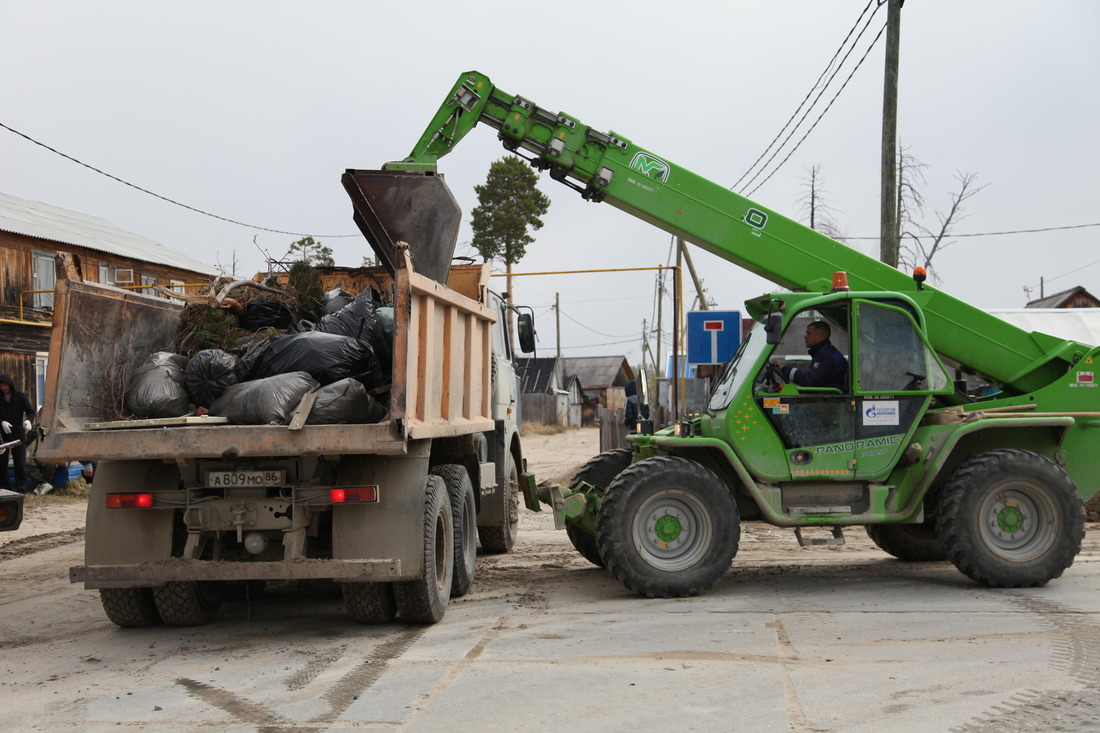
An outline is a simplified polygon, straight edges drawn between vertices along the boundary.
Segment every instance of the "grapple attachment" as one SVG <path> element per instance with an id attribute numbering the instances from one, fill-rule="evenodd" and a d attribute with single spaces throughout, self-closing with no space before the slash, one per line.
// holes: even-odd
<path id="1" fill-rule="evenodd" d="M 349 170 L 342 177 L 342 182 L 353 203 L 355 221 L 382 263 L 393 274 L 395 267 L 394 244 L 402 241 L 408 243 L 415 271 L 442 283 L 446 283 L 456 245 L 461 214 L 460 208 L 441 175 L 431 172 L 391 170 Z"/>

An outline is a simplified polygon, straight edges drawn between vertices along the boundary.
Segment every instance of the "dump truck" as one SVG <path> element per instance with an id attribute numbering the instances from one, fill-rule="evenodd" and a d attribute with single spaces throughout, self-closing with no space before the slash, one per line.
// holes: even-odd
<path id="1" fill-rule="evenodd" d="M 488 289 L 489 266 L 451 264 L 457 226 L 447 226 L 406 196 L 394 198 L 366 177 L 348 173 L 344 180 L 359 221 L 384 266 L 356 271 L 393 310 L 392 371 L 388 376 L 388 410 L 381 420 L 372 423 L 314 424 L 309 420 L 316 391 L 303 397 L 286 424 L 230 424 L 225 417 L 196 414 L 154 419 L 112 419 L 109 402 L 146 356 L 172 346 L 183 303 L 83 280 L 77 259 L 63 256 L 59 266 L 45 404 L 40 419 L 39 459 L 52 461 L 95 459 L 99 461 L 88 504 L 84 564 L 70 569 L 70 580 L 98 590 L 106 616 L 120 627 L 201 625 L 212 619 L 225 592 L 252 593 L 274 581 L 336 581 L 351 617 L 362 623 L 435 623 L 442 618 L 450 598 L 465 593 L 474 579 L 478 540 L 485 552 L 509 552 L 516 541 L 519 505 L 518 480 L 524 464 L 516 417 L 516 384 L 505 312 L 514 306 Z M 416 224 L 428 217 L 438 226 L 422 227 L 432 246 L 422 250 Z M 401 211 L 381 226 L 371 220 L 392 205 Z M 534 339 L 523 328 L 521 319 L 520 343 Z M 400 216 L 418 211 L 404 226 Z"/>
<path id="2" fill-rule="evenodd" d="M 657 430 L 642 422 L 629 447 L 600 454 L 582 468 L 570 486 L 551 488 L 527 499 L 533 509 L 548 503 L 582 556 L 607 569 L 628 588 L 650 598 L 693 595 L 711 586 L 730 568 L 737 551 L 742 520 L 757 520 L 793 529 L 801 544 L 843 543 L 844 527 L 864 527 L 878 547 L 905 561 L 949 559 L 961 572 L 985 586 L 1038 587 L 1061 575 L 1078 554 L 1084 533 L 1084 502 L 1100 491 L 1098 432 L 1100 417 L 1099 348 L 1018 328 L 924 282 L 923 271 L 912 277 L 688 170 L 612 131 L 607 133 L 495 86 L 486 75 L 474 71 L 461 74 L 408 157 L 385 164 L 383 171 L 434 178 L 441 159 L 479 123 L 494 129 L 504 147 L 592 202 L 608 204 L 776 283 L 782 290 L 746 301 L 756 323 L 720 376 L 703 414 Z M 778 365 L 803 354 L 806 325 L 827 326 L 830 343 L 843 362 L 841 382 L 811 385 Z"/>

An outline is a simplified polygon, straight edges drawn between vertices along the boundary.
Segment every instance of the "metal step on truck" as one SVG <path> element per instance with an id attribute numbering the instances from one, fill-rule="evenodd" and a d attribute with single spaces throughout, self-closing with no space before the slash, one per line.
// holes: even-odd
<path id="1" fill-rule="evenodd" d="M 519 475 L 524 464 L 516 420 L 516 384 L 506 327 L 508 303 L 488 289 L 488 266 L 450 264 L 458 225 L 418 208 L 416 190 L 395 200 L 387 178 L 349 172 L 343 177 L 359 222 L 385 266 L 363 271 L 380 299 L 393 307 L 392 373 L 388 375 L 388 410 L 380 421 L 368 423 L 312 424 L 310 392 L 284 424 L 230 424 L 226 418 L 194 415 L 153 419 L 110 419 L 107 382 L 133 372 L 149 355 L 172 346 L 183 306 L 178 302 L 83 281 L 76 261 L 59 262 L 50 360 L 38 458 L 49 461 L 99 460 L 87 514 L 85 564 L 71 569 L 71 579 L 99 592 L 107 618 L 121 627 L 204 624 L 216 615 L 223 592 L 236 586 L 255 591 L 266 581 L 327 580 L 339 582 L 349 614 L 362 623 L 436 623 L 443 617 L 450 597 L 464 594 L 474 580 L 478 539 L 485 552 L 508 552 L 516 541 Z M 418 239 L 418 222 L 432 221 L 429 239 Z"/>

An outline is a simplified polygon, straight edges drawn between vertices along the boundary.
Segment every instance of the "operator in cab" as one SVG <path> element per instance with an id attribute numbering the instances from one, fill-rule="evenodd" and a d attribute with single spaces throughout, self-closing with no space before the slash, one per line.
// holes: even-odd
<path id="1" fill-rule="evenodd" d="M 828 323 L 819 320 L 808 324 L 804 337 L 812 362 L 808 369 L 784 365 L 782 359 L 775 358 L 770 361 L 778 368 L 785 380 L 798 386 L 834 388 L 843 393 L 848 391 L 847 382 L 848 363 L 841 353 L 830 341 L 831 329 Z"/>

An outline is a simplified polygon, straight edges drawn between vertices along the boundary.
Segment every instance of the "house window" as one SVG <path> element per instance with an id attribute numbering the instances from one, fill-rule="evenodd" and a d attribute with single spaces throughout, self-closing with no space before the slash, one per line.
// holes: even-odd
<path id="1" fill-rule="evenodd" d="M 185 285 L 184 281 L 180 280 L 170 279 L 170 289 L 178 293 L 184 293 L 185 291 L 184 285 Z"/>
<path id="2" fill-rule="evenodd" d="M 141 292 L 144 294 L 155 294 L 155 291 L 151 289 L 157 285 L 158 280 L 156 276 L 148 274 L 142 273 L 140 277 L 141 279 Z"/>
<path id="3" fill-rule="evenodd" d="M 56 282 L 55 259 L 55 254 L 35 250 L 32 254 L 33 262 L 33 290 L 47 290 L 51 292 L 35 293 L 33 303 L 35 308 L 52 308 L 54 303 L 54 290 Z"/>
<path id="4" fill-rule="evenodd" d="M 98 283 L 105 285 L 114 285 L 113 271 L 113 267 L 106 264 L 98 264 Z"/>
<path id="5" fill-rule="evenodd" d="M 35 360 L 36 392 L 35 399 L 37 406 L 37 410 L 41 410 L 44 401 L 46 378 L 48 363 L 48 353 L 44 352 L 37 352 Z"/>

